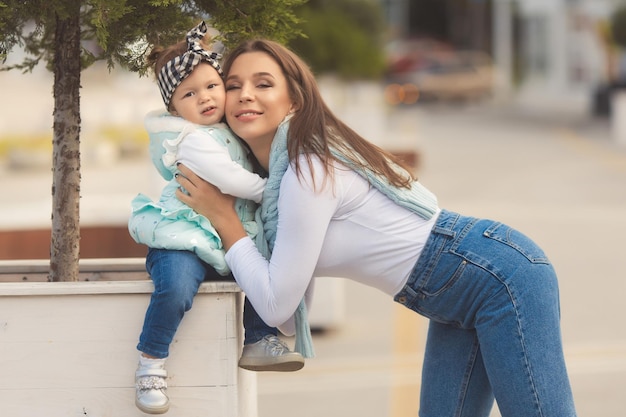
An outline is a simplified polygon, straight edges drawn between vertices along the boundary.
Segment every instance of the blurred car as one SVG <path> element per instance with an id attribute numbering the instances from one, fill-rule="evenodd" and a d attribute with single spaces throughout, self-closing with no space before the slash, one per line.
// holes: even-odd
<path id="1" fill-rule="evenodd" d="M 490 57 L 485 53 L 474 51 L 435 50 L 414 54 L 412 59 L 406 57 L 391 64 L 387 79 L 387 85 L 385 91 L 385 97 L 388 103 L 395 105 L 400 104 L 411 104 L 421 101 L 471 101 L 487 97 L 491 94 L 493 86 L 493 66 Z"/>

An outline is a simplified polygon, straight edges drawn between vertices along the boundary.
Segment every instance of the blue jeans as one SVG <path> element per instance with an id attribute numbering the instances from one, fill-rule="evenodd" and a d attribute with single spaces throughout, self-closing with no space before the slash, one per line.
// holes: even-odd
<path id="1" fill-rule="evenodd" d="M 205 263 L 192 252 L 149 248 L 146 260 L 146 267 L 155 286 L 145 317 L 142 331 L 137 349 L 142 352 L 162 359 L 169 355 L 169 347 L 185 313 L 191 309 L 193 300 L 198 291 L 200 284 L 206 280 L 233 280 L 232 275 L 225 277 L 220 275 L 209 265 Z M 245 330 L 244 344 L 255 343 L 268 334 L 278 335 L 277 329 L 269 326 L 260 318 L 246 297 L 244 304 L 243 322 Z"/>
<path id="2" fill-rule="evenodd" d="M 423 369 L 420 408 L 420 417 L 488 417 L 495 398 L 503 417 L 574 417 L 576 413 L 562 349 L 558 287 L 555 271 L 543 251 L 527 237 L 515 230 L 498 222 L 467 217 L 443 210 L 405 287 L 393 299 L 430 319 Z"/>

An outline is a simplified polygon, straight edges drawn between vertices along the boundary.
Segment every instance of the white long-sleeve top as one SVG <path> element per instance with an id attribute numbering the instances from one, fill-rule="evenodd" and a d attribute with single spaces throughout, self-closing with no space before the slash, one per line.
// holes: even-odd
<path id="1" fill-rule="evenodd" d="M 200 177 L 216 186 L 224 193 L 254 201 L 258 204 L 261 200 L 263 191 L 266 181 L 258 175 L 245 168 L 240 164 L 233 160 L 228 148 L 222 144 L 205 131 L 195 130 L 187 135 L 177 143 L 172 156 L 173 163 L 181 163 L 189 168 Z"/>
<path id="2" fill-rule="evenodd" d="M 312 172 L 302 156 L 301 165 L 303 175 L 300 179 L 290 165 L 282 179 L 278 204 L 278 219 L 276 239 L 271 258 L 268 262 L 258 251 L 250 238 L 241 238 L 226 253 L 226 260 L 237 281 L 261 317 L 267 324 L 279 327 L 285 334 L 293 334 L 293 314 L 306 292 L 307 300 L 312 296 L 313 278 L 327 276 L 347 278 L 378 289 L 393 296 L 403 287 L 423 248 L 437 217 L 438 212 L 429 220 L 425 220 L 416 214 L 396 204 L 379 191 L 373 188 L 357 173 L 337 163 L 334 166 L 334 182 L 325 177 L 321 161 L 315 157 Z"/>

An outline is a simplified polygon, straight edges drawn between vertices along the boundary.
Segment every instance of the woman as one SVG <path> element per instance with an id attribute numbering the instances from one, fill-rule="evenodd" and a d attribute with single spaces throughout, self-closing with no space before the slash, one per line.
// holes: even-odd
<path id="1" fill-rule="evenodd" d="M 403 305 L 431 319 L 423 367 L 420 417 L 488 416 L 495 397 L 503 417 L 571 417 L 576 415 L 562 350 L 557 279 L 553 268 L 542 250 L 522 234 L 501 223 L 464 216 L 439 208 L 434 196 L 418 182 L 392 156 L 366 141 L 334 116 L 323 101 L 311 71 L 295 54 L 278 44 L 263 39 L 243 43 L 228 56 L 224 66 L 227 95 L 226 116 L 230 128 L 248 144 L 262 166 L 270 172 L 262 207 L 268 240 L 273 249 L 269 262 L 261 255 L 246 234 L 233 208 L 233 200 L 182 167 L 179 182 L 190 194 L 176 193 L 180 199 L 210 219 L 221 237 L 227 253 L 226 260 L 238 282 L 263 320 L 270 325 L 293 329 L 292 317 L 300 300 L 311 296 L 314 276 L 341 276 L 378 288 Z"/>

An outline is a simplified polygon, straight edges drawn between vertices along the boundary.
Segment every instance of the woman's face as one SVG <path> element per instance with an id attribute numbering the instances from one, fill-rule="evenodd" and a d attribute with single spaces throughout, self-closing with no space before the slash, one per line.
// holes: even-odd
<path id="1" fill-rule="evenodd" d="M 237 57 L 232 64 L 225 80 L 226 94 L 226 119 L 231 129 L 240 137 L 248 143 L 256 154 L 260 146 L 269 149 L 278 126 L 292 109 L 292 102 L 290 98 L 287 81 L 279 65 L 267 54 L 263 52 L 248 52 Z"/>

